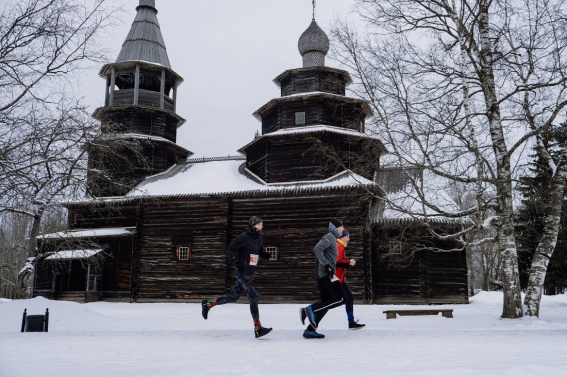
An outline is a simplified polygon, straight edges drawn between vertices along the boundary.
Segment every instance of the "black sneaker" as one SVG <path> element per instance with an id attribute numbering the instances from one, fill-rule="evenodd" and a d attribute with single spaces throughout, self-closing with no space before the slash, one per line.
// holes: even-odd
<path id="1" fill-rule="evenodd" d="M 272 331 L 272 328 L 270 328 L 260 327 L 259 329 L 255 330 L 255 338 L 259 338 L 265 335 L 266 335 Z"/>
<path id="2" fill-rule="evenodd" d="M 318 333 L 315 331 L 304 330 L 303 337 L 307 339 L 320 339 L 325 338 L 325 335 Z"/>
<path id="3" fill-rule="evenodd" d="M 208 317 L 208 313 L 210 309 L 208 305 L 209 301 L 210 300 L 202 300 L 202 315 L 205 320 L 207 320 Z"/>
<path id="4" fill-rule="evenodd" d="M 357 322 L 352 322 L 350 323 L 349 324 L 349 330 L 358 330 L 366 326 L 364 325 L 366 324 L 360 324 Z"/>
<path id="5" fill-rule="evenodd" d="M 305 308 L 300 308 L 300 318 L 302 325 L 305 325 L 305 321 L 307 316 Z"/>

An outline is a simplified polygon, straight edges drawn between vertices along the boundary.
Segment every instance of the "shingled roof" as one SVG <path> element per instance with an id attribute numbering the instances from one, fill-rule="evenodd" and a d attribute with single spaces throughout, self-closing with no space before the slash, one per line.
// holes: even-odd
<path id="1" fill-rule="evenodd" d="M 155 7 L 155 0 L 140 0 L 139 6 L 136 8 L 137 14 L 116 61 L 116 63 L 130 61 L 143 61 L 161 65 L 171 69 L 171 67 L 157 17 L 158 10 Z"/>

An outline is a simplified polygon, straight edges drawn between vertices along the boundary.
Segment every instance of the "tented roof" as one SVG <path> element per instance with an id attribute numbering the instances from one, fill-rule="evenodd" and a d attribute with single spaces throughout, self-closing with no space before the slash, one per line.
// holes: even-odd
<path id="1" fill-rule="evenodd" d="M 165 44 L 157 17 L 157 12 L 153 1 L 140 1 L 140 5 L 137 8 L 137 13 L 127 37 L 117 58 L 116 63 L 128 61 L 143 61 L 161 65 L 171 69 L 171 67 L 166 50 Z"/>

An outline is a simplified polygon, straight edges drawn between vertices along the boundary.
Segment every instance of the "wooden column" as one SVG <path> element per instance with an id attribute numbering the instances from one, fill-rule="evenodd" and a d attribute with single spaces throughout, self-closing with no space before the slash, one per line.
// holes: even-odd
<path id="1" fill-rule="evenodd" d="M 134 99 L 133 103 L 134 105 L 138 105 L 139 92 L 140 78 L 140 66 L 138 65 L 136 65 L 135 74 L 135 78 L 134 95 Z"/>
<path id="2" fill-rule="evenodd" d="M 166 79 L 165 70 L 162 70 L 161 73 L 161 77 L 160 96 L 160 110 L 164 110 L 164 105 L 165 87 L 165 81 Z"/>
<path id="3" fill-rule="evenodd" d="M 107 76 L 106 78 L 105 85 L 105 106 L 109 106 L 109 97 L 110 81 L 110 77 Z"/>
<path id="4" fill-rule="evenodd" d="M 173 89 L 173 111 L 176 112 L 176 107 L 177 89 L 177 84 L 178 86 L 177 80 L 174 84 Z"/>
<path id="5" fill-rule="evenodd" d="M 113 106 L 114 93 L 115 83 L 115 69 L 113 66 L 111 69 L 110 85 L 109 90 L 109 95 L 108 106 Z"/>

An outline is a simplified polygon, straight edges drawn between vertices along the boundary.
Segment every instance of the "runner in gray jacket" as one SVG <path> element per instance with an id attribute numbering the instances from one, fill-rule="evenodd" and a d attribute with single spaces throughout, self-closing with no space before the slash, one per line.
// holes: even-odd
<path id="1" fill-rule="evenodd" d="M 305 324 L 305 319 L 309 319 L 309 325 L 302 335 L 306 338 L 324 338 L 324 335 L 316 332 L 318 325 L 329 309 L 335 308 L 345 303 L 343 288 L 339 280 L 335 275 L 338 252 L 336 241 L 340 236 L 344 228 L 342 222 L 337 219 L 333 219 L 329 224 L 329 233 L 324 235 L 314 248 L 314 252 L 317 258 L 316 279 L 318 285 L 320 296 L 320 300 L 304 308 L 300 308 L 300 317 L 303 324 Z"/>

